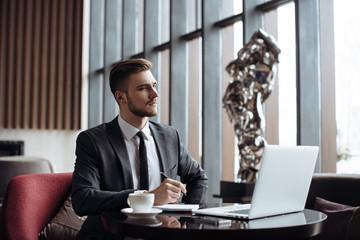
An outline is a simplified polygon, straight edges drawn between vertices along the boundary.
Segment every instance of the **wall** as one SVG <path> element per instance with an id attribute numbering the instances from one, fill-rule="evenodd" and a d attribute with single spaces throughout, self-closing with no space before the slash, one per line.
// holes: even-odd
<path id="1" fill-rule="evenodd" d="M 38 128 L 31 128 L 27 122 L 23 128 L 4 128 L 4 120 L 8 118 L 7 114 L 4 110 L 6 107 L 6 102 L 3 96 L 5 94 L 0 94 L 0 140 L 22 140 L 25 142 L 24 147 L 24 155 L 29 156 L 41 157 L 50 161 L 53 166 L 55 172 L 72 172 L 74 167 L 75 157 L 76 138 L 81 130 L 71 130 L 68 128 L 61 130 Z M 83 11 L 83 15 L 77 17 L 78 22 L 82 21 L 82 47 L 81 60 L 82 66 L 78 69 L 82 72 L 73 71 L 82 79 L 78 86 L 81 86 L 81 95 L 81 104 L 80 111 L 76 110 L 69 112 L 69 116 L 75 114 L 81 117 L 81 123 L 77 128 L 86 129 L 88 120 L 88 73 L 89 23 L 89 0 L 81 1 L 67 1 L 66 6 L 72 7 L 78 11 Z M 19 2 L 22 7 L 16 9 L 24 11 L 26 16 L 36 16 L 42 8 L 34 4 L 46 4 L 50 1 L 41 1 L 28 0 Z M 59 17 L 71 11 L 63 11 L 64 7 L 65 1 L 51 1 L 52 11 L 56 10 Z M 0 7 L 1 11 L 7 12 L 8 7 L 15 1 L 6 0 L 8 1 L 0 1 Z M 4 71 L 0 71 L 0 92 L 4 93 Z M 4 14 L 0 15 L 3 20 L 1 26 L 2 30 L 6 31 L 7 28 L 5 19 L 11 15 Z M 5 37 L 8 34 L 2 34 L 0 43 L 1 49 L 5 49 Z M 18 107 L 28 113 L 32 110 L 24 106 Z M 66 92 L 71 91 L 71 87 L 64 87 Z M 1 69 L 7 61 L 1 61 L 2 65 Z M 62 5 L 58 8 L 54 3 Z M 0 60 L 5 60 L 4 54 Z M 20 84 L 19 89 L 24 88 Z M 22 5 L 26 3 L 26 7 Z M 72 3 L 77 5 L 70 5 Z M 10 21 L 14 24 L 13 20 Z M 82 7 L 82 1 L 84 4 Z"/>
<path id="2" fill-rule="evenodd" d="M 0 140 L 22 140 L 25 142 L 24 147 L 24 155 L 29 156 L 33 156 L 45 158 L 51 162 L 53 166 L 55 172 L 72 172 L 74 167 L 75 157 L 75 144 L 77 136 L 80 131 L 70 131 L 48 130 L 16 130 L 0 129 Z"/>
<path id="3" fill-rule="evenodd" d="M 82 74 L 83 8 L 83 1 L 59 0 L 20 0 L 16 1 L 2 0 L 0 4 L 0 93 L 2 104 L 0 110 L 1 120 L 0 125 L 6 129 L 43 129 L 76 130 L 81 128 L 81 112 Z"/>

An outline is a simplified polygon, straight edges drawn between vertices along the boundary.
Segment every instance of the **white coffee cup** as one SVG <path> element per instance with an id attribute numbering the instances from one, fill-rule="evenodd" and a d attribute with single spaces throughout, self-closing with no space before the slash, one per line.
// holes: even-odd
<path id="1" fill-rule="evenodd" d="M 127 201 L 129 205 L 133 210 L 134 213 L 143 213 L 150 212 L 154 203 L 154 194 L 152 193 L 135 193 L 137 192 L 129 194 Z"/>

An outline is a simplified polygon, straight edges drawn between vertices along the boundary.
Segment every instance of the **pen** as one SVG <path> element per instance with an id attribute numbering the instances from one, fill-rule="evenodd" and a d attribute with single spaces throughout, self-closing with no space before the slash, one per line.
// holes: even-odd
<path id="1" fill-rule="evenodd" d="M 167 175 L 165 173 L 161 172 L 160 171 L 161 176 L 165 179 L 168 179 Z M 183 194 L 186 196 L 186 193 Z"/>
<path id="2" fill-rule="evenodd" d="M 165 179 L 169 179 L 168 178 L 165 174 L 166 173 L 160 172 L 161 176 Z"/>

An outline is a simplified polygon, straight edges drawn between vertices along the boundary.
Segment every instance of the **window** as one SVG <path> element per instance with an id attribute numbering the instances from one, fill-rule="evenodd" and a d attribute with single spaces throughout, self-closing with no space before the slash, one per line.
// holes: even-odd
<path id="1" fill-rule="evenodd" d="M 279 57 L 278 77 L 279 109 L 279 144 L 290 145 L 296 145 L 297 141 L 297 114 L 296 72 L 296 67 L 295 24 L 295 7 L 293 2 L 282 6 L 277 9 L 278 17 L 278 43 L 282 51 Z"/>
<path id="2" fill-rule="evenodd" d="M 233 126 L 222 107 L 222 96 L 231 78 L 225 70 L 228 63 L 234 59 L 243 45 L 244 33 L 247 38 L 260 27 L 276 38 L 281 51 L 275 90 L 265 102 L 266 122 L 266 139 L 273 144 L 287 144 L 318 145 L 323 148 L 319 160 L 325 155 L 327 162 L 330 147 L 323 144 L 322 139 L 329 139 L 325 125 L 332 113 L 322 106 L 328 102 L 320 86 L 326 66 L 321 69 L 320 64 L 321 42 L 327 39 L 318 23 L 317 18 L 321 22 L 318 4 L 332 4 L 332 0 L 308 1 L 274 0 L 270 1 L 236 0 L 153 0 L 119 1 L 91 2 L 94 8 L 91 12 L 91 38 L 90 54 L 89 127 L 108 120 L 117 114 L 115 101 L 112 107 L 104 100 L 107 95 L 106 80 L 108 72 L 114 62 L 124 59 L 136 57 L 145 57 L 154 63 L 153 75 L 157 78 L 160 97 L 159 113 L 155 121 L 175 126 L 195 159 L 201 163 L 209 175 L 210 182 L 209 197 L 219 193 L 219 180 L 235 180 L 238 164 L 237 145 Z M 111 21 L 101 22 L 104 14 L 107 19 L 118 19 L 118 27 L 106 30 Z M 119 4 L 119 10 L 111 11 L 111 2 Z M 337 67 L 336 71 L 343 75 L 349 71 Z M 343 46 L 358 41 L 345 39 L 348 43 L 338 43 Z M 338 125 L 338 129 L 344 137 L 346 131 Z M 108 58 L 114 51 L 117 55 L 113 58 Z M 317 166 L 316 171 L 322 171 L 321 166 Z M 347 146 L 342 139 L 341 146 Z M 103 40 L 113 40 L 111 44 Z M 345 136 L 350 136 L 348 129 Z M 353 147 L 352 154 L 357 151 Z M 352 127 L 352 134 L 356 132 Z M 359 75 L 353 72 L 352 76 Z M 356 37 L 352 31 L 351 36 Z M 112 38 L 111 32 L 116 38 Z M 355 139 L 350 142 L 355 143 Z"/>
<path id="3" fill-rule="evenodd" d="M 335 70 L 336 92 L 336 112 L 337 134 L 337 153 L 338 157 L 337 168 L 337 173 L 360 173 L 360 128 L 359 124 L 360 114 L 360 101 L 359 96 L 360 82 L 358 78 L 360 75 L 360 67 L 359 62 L 360 48 L 359 44 L 360 40 L 360 32 L 355 30 L 354 26 L 358 26 L 360 23 L 357 10 L 360 6 L 360 2 L 353 0 L 344 1 L 334 0 L 334 24 L 335 46 Z"/>

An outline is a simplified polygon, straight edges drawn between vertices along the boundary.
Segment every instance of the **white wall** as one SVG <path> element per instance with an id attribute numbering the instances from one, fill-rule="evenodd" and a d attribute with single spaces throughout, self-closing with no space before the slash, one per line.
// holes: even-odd
<path id="1" fill-rule="evenodd" d="M 0 140 L 22 140 L 25 142 L 24 147 L 24 155 L 29 156 L 33 156 L 45 158 L 51 162 L 53 166 L 55 172 L 72 172 L 74 168 L 76 139 L 80 131 L 69 131 L 47 130 L 16 130 L 0 129 Z"/>

